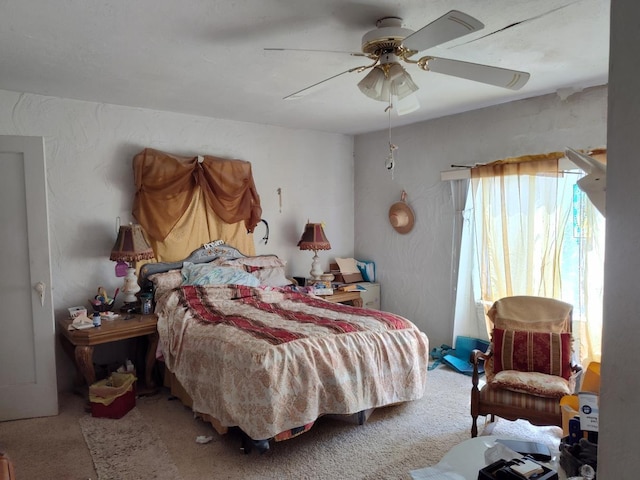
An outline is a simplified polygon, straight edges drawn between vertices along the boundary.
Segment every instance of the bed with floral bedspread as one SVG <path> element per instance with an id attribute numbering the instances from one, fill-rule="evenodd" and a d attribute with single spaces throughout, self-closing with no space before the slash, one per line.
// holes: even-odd
<path id="1" fill-rule="evenodd" d="M 247 284 L 222 283 L 218 277 L 215 282 L 184 282 L 176 287 L 157 289 L 155 311 L 158 316 L 159 348 L 167 369 L 173 374 L 190 397 L 194 411 L 214 419 L 223 427 L 238 427 L 253 440 L 285 439 L 309 429 L 316 419 L 326 414 L 349 415 L 379 407 L 419 399 L 425 391 L 429 347 L 427 336 L 408 320 L 392 313 L 329 302 L 319 297 L 300 292 L 289 286 L 268 285 L 268 281 Z M 273 278 L 272 274 L 263 273 L 263 278 Z M 255 274 L 258 268 L 247 269 Z"/>

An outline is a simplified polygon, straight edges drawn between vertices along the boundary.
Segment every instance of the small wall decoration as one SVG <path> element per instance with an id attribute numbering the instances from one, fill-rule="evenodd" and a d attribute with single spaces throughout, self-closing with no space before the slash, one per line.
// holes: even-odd
<path id="1" fill-rule="evenodd" d="M 392 204 L 389 210 L 389 220 L 393 228 L 400 234 L 405 234 L 411 231 L 414 225 L 415 217 L 411 207 L 406 202 L 406 193 L 403 189 L 401 196 L 401 201 Z"/>

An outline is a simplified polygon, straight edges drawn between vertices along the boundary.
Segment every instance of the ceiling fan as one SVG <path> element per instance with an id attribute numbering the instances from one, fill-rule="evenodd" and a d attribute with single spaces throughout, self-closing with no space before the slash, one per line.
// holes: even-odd
<path id="1" fill-rule="evenodd" d="M 284 99 L 297 98 L 304 92 L 332 79 L 347 73 L 371 71 L 357 84 L 362 93 L 375 100 L 391 103 L 391 99 L 395 97 L 400 103 L 405 99 L 411 99 L 404 106 L 400 105 L 399 114 L 408 113 L 417 109 L 417 100 L 412 94 L 419 88 L 400 62 L 417 65 L 420 69 L 514 90 L 518 90 L 526 84 L 530 76 L 525 72 L 431 56 L 414 57 L 420 52 L 484 28 L 481 22 L 467 14 L 453 10 L 416 31 L 402 27 L 402 17 L 389 16 L 379 19 L 376 23 L 377 28 L 366 33 L 362 38 L 361 51 L 349 55 L 367 57 L 373 61 L 369 64 L 355 67 L 320 81 L 288 95 Z M 299 49 L 266 48 L 264 50 L 301 50 Z"/>

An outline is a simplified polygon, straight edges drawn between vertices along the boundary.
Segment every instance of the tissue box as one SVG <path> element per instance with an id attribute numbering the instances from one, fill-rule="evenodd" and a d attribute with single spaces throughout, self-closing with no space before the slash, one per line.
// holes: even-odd
<path id="1" fill-rule="evenodd" d="M 69 307 L 68 309 L 71 320 L 81 315 L 87 316 L 87 310 L 85 307 L 79 306 L 73 306 L 75 307 Z"/>

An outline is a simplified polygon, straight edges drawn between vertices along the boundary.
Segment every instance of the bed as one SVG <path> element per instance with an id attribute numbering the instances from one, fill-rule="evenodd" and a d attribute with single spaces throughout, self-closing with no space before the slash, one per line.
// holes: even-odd
<path id="1" fill-rule="evenodd" d="M 422 398 L 425 390 L 429 348 L 427 336 L 408 320 L 395 314 L 329 302 L 294 285 L 285 277 L 285 262 L 272 255 L 247 257 L 229 245 L 214 241 L 197 250 L 182 262 L 145 264 L 140 271 L 144 289 L 153 288 L 160 340 L 158 354 L 170 375 L 172 391 L 195 412 L 211 422 L 220 434 L 234 426 L 242 431 L 248 443 L 242 442 L 246 453 L 253 446 L 262 451 L 269 448 L 269 442 L 291 438 L 310 429 L 316 420 L 323 415 L 356 416 L 361 424 L 372 409 Z"/>

